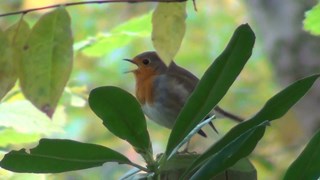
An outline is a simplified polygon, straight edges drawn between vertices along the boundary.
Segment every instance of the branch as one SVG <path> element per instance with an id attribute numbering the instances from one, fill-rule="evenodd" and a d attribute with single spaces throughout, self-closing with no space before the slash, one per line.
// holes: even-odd
<path id="1" fill-rule="evenodd" d="M 13 12 L 2 14 L 0 14 L 0 17 L 8 16 L 13 15 L 22 14 L 24 15 L 30 12 L 47 9 L 56 8 L 61 6 L 65 6 L 65 7 L 69 6 L 73 6 L 87 4 L 95 4 L 114 3 L 135 3 L 154 2 L 164 2 L 168 3 L 177 2 L 184 2 L 188 0 L 100 0 L 97 1 L 88 1 L 76 2 L 60 4 L 51 5 L 43 7 L 35 8 L 24 10 Z"/>

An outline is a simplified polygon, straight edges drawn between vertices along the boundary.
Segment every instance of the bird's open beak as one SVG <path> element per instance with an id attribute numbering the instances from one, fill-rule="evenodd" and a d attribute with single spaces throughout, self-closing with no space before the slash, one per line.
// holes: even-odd
<path id="1" fill-rule="evenodd" d="M 133 64 L 137 65 L 137 63 L 130 59 L 124 59 L 122 60 L 127 61 Z M 134 70 L 130 70 L 123 72 L 126 73 L 131 73 L 137 70 L 135 68 Z"/>
<path id="2" fill-rule="evenodd" d="M 122 60 L 127 61 L 136 65 L 137 65 L 136 62 L 132 61 L 134 60 L 128 59 L 124 59 Z"/>

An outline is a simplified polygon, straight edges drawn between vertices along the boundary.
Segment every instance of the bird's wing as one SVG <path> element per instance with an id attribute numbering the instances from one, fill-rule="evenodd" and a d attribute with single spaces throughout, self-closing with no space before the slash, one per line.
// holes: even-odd
<path id="1" fill-rule="evenodd" d="M 194 75 L 185 69 L 177 65 L 172 61 L 167 70 L 167 75 L 173 77 L 176 81 L 184 86 L 190 93 L 194 90 L 196 86 L 199 81 L 199 79 Z"/>
<path id="2" fill-rule="evenodd" d="M 183 68 L 177 65 L 172 61 L 168 68 L 167 73 L 169 75 L 170 75 L 175 78 L 177 82 L 183 84 L 184 87 L 189 91 L 190 95 L 195 88 L 199 80 L 197 77 L 190 72 Z M 217 129 L 216 129 L 211 121 L 210 120 L 209 124 L 212 128 L 214 131 L 218 133 Z M 198 133 L 203 136 L 205 137 L 203 133 L 205 132 L 198 132 Z M 210 116 L 208 116 L 204 119 L 206 119 Z"/>

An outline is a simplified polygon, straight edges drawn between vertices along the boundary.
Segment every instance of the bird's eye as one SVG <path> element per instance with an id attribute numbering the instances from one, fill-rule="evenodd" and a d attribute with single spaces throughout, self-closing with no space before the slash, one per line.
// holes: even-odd
<path id="1" fill-rule="evenodd" d="M 142 63 L 145 65 L 148 65 L 150 62 L 150 60 L 148 59 L 143 59 Z"/>

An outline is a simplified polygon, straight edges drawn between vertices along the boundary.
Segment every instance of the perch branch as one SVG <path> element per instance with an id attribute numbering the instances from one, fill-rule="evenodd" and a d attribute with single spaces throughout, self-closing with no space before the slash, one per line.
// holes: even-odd
<path id="1" fill-rule="evenodd" d="M 23 14 L 23 15 L 28 13 L 30 12 L 47 9 L 56 8 L 62 6 L 73 6 L 87 4 L 95 4 L 114 3 L 135 3 L 154 2 L 164 2 L 168 3 L 177 2 L 184 2 L 188 0 L 101 0 L 99 1 L 89 1 L 75 2 L 60 4 L 51 5 L 42 7 L 29 9 L 18 11 L 8 13 L 0 14 L 0 17 L 8 16 L 12 15 Z"/>

